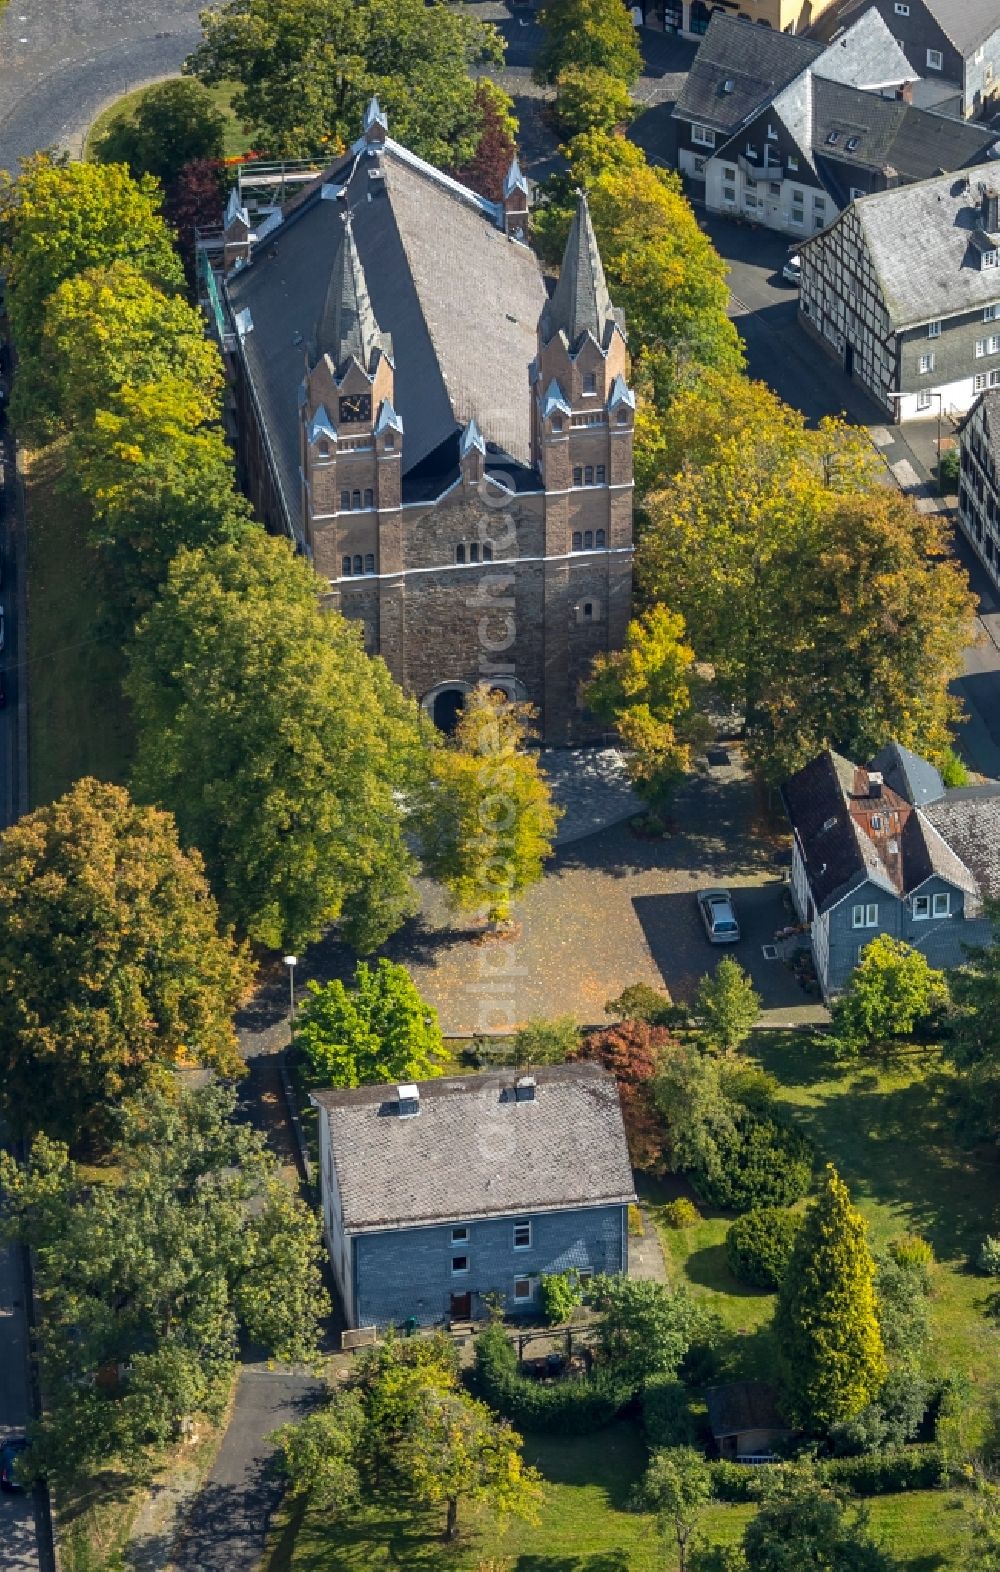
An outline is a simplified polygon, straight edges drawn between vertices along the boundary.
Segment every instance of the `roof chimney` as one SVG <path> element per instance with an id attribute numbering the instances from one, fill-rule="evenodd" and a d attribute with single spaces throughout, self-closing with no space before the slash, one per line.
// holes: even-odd
<path id="1" fill-rule="evenodd" d="M 1000 194 L 994 186 L 982 186 L 981 191 L 981 204 L 982 228 L 990 235 L 1000 232 Z"/>
<path id="2" fill-rule="evenodd" d="M 904 103 L 911 104 L 913 100 L 913 86 L 912 82 L 907 80 L 901 83 L 897 89 L 896 98 Z"/>
<path id="3" fill-rule="evenodd" d="M 515 1102 L 533 1102 L 536 1097 L 536 1079 L 532 1076 L 520 1076 L 515 1083 Z"/>
<path id="4" fill-rule="evenodd" d="M 413 1084 L 404 1084 L 396 1086 L 398 1118 L 416 1117 L 420 1111 L 420 1093 L 418 1087 Z"/>
<path id="5" fill-rule="evenodd" d="M 868 781 L 868 794 L 870 798 L 881 798 L 883 789 L 883 775 L 878 772 L 869 772 Z"/>

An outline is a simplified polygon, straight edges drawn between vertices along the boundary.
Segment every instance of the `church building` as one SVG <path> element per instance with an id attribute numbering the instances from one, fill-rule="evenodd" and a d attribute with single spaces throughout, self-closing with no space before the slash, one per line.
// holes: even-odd
<path id="1" fill-rule="evenodd" d="M 530 195 L 515 158 L 499 204 L 488 201 L 392 141 L 377 101 L 371 102 L 361 137 L 337 164 L 256 227 L 235 195 L 227 211 L 223 303 L 234 392 L 239 479 L 267 528 L 291 535 L 329 586 L 328 603 L 362 626 L 365 645 L 446 729 L 472 686 L 483 681 L 537 705 L 547 743 L 579 741 L 597 729 L 580 704 L 579 691 L 596 653 L 621 647 L 629 615 L 631 590 L 634 396 L 630 388 L 624 320 L 611 301 L 586 201 L 580 196 L 557 285 L 550 296 L 538 260 L 526 242 Z"/>

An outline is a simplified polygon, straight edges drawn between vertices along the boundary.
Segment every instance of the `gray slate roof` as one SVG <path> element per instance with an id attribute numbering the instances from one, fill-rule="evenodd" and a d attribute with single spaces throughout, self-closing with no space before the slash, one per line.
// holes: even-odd
<path id="1" fill-rule="evenodd" d="M 581 191 L 567 240 L 559 276 L 554 293 L 543 314 L 545 342 L 559 332 L 564 333 L 570 350 L 574 350 L 582 336 L 587 333 L 601 346 L 605 346 L 606 330 L 618 320 L 612 304 L 585 193 Z"/>
<path id="2" fill-rule="evenodd" d="M 364 1231 L 603 1204 L 626 1204 L 634 1200 L 634 1187 L 617 1089 L 613 1078 L 599 1066 L 582 1063 L 535 1069 L 536 1098 L 529 1102 L 515 1102 L 512 1072 L 435 1079 L 420 1083 L 420 1114 L 409 1119 L 397 1116 L 394 1088 L 386 1086 L 315 1092 L 312 1097 L 327 1125 L 347 1232 Z"/>
<path id="3" fill-rule="evenodd" d="M 897 100 L 824 79 L 817 69 L 813 83 L 812 102 L 813 114 L 812 137 L 815 152 L 825 166 L 845 165 L 845 200 L 849 192 L 849 168 L 883 171 L 889 165 L 906 181 L 917 181 L 982 161 L 998 136 L 987 128 L 937 115 Z M 828 136 L 837 135 L 837 143 L 829 145 Z"/>
<path id="4" fill-rule="evenodd" d="M 777 1394 L 774 1388 L 762 1382 L 742 1381 L 708 1389 L 705 1394 L 709 1422 L 713 1437 L 717 1440 L 757 1429 L 789 1431 L 789 1426 L 782 1417 L 777 1405 Z"/>
<path id="5" fill-rule="evenodd" d="M 979 186 L 994 186 L 1000 178 L 1000 167 L 995 163 L 983 163 L 965 170 L 858 199 L 852 204 L 867 244 L 893 330 L 960 314 L 1000 300 L 1000 269 L 978 269 L 972 237 L 980 226 Z M 802 240 L 800 248 L 823 243 L 823 233 Z"/>
<path id="6" fill-rule="evenodd" d="M 895 740 L 883 747 L 872 761 L 870 769 L 882 774 L 887 786 L 913 805 L 922 806 L 945 796 L 944 782 L 936 767 Z"/>
<path id="7" fill-rule="evenodd" d="M 528 248 L 512 243 L 495 224 L 493 208 L 388 138 L 377 159 L 351 152 L 270 233 L 249 264 L 231 277 L 226 288 L 233 311 L 249 309 L 253 326 L 242 342 L 245 360 L 274 449 L 279 478 L 292 519 L 299 511 L 298 395 L 306 349 L 322 316 L 343 234 L 343 215 L 348 208 L 372 310 L 380 332 L 391 339 L 396 371 L 394 405 L 404 424 L 404 476 L 475 418 L 486 439 L 523 464 L 529 460 L 528 369 L 536 350 L 536 326 L 547 296 L 539 264 Z M 346 200 L 335 199 L 336 187 L 346 188 Z M 377 167 L 384 179 L 369 179 Z"/>
<path id="8" fill-rule="evenodd" d="M 963 57 L 967 57 L 989 36 L 1000 29 L 1000 14 L 996 0 L 924 0 L 927 10 Z"/>
<path id="9" fill-rule="evenodd" d="M 1000 784 L 993 782 L 987 785 L 949 790 L 942 799 L 929 805 L 924 811 L 925 816 L 974 874 L 983 896 L 993 899 L 1000 899 Z"/>
<path id="10" fill-rule="evenodd" d="M 715 11 L 685 82 L 673 113 L 676 118 L 706 124 L 727 135 L 734 131 L 762 106 L 772 101 L 776 94 L 822 52 L 822 45 L 799 36 L 790 35 Z"/>
<path id="11" fill-rule="evenodd" d="M 373 354 L 383 343 L 372 307 L 349 216 L 344 224 L 341 242 L 336 253 L 324 306 L 316 329 L 313 364 L 324 354 L 329 355 L 336 371 L 352 356 L 366 370 L 370 370 Z"/>

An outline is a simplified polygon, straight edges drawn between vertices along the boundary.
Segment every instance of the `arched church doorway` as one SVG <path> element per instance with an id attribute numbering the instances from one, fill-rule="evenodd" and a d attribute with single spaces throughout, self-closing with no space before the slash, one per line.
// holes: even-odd
<path id="1" fill-rule="evenodd" d="M 461 712 L 464 707 L 466 695 L 466 689 L 451 685 L 437 692 L 432 702 L 431 715 L 435 726 L 446 735 L 453 733 L 456 728 Z"/>

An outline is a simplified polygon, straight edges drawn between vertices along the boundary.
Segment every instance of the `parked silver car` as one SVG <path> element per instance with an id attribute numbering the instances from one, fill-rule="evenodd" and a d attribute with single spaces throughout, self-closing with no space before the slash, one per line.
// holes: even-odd
<path id="1" fill-rule="evenodd" d="M 698 907 L 709 941 L 716 944 L 733 943 L 740 940 L 740 931 L 729 889 L 714 888 L 700 891 L 697 895 Z"/>

